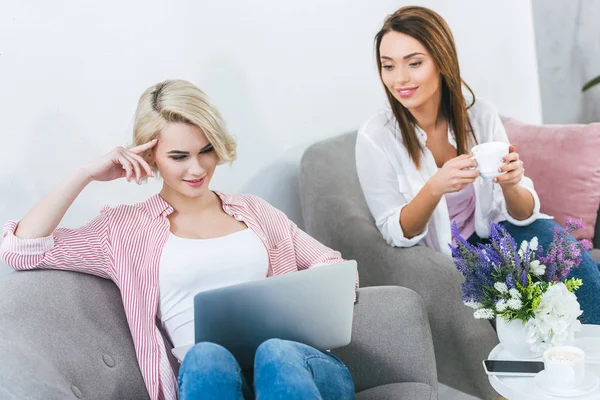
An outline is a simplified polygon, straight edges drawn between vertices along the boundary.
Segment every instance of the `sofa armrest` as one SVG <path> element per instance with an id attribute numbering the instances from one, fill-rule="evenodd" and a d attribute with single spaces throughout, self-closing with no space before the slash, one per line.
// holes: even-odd
<path id="1" fill-rule="evenodd" d="M 358 180 L 354 158 L 356 134 L 347 134 L 312 145 L 304 154 L 301 162 L 300 185 L 301 206 L 306 231 L 324 244 L 341 252 L 343 258 L 354 259 L 358 262 L 361 287 L 391 285 L 406 287 L 418 293 L 422 298 L 426 306 L 433 338 L 439 381 L 480 398 L 489 399 L 498 398 L 480 364 L 499 341 L 489 321 L 474 319 L 472 310 L 462 304 L 460 284 L 464 279 L 448 257 L 431 249 L 421 246 L 399 248 L 388 245 L 377 228 L 368 208 Z"/>
<path id="2" fill-rule="evenodd" d="M 149 399 L 139 368 L 130 332 L 127 324 L 119 290 L 111 281 L 85 274 L 62 271 L 38 270 L 12 273 L 0 279 L 0 399 L 42 399 L 49 400 L 71 398 L 99 399 Z"/>
<path id="3" fill-rule="evenodd" d="M 417 293 L 409 289 L 397 286 L 359 288 L 357 302 L 355 306 L 351 343 L 347 346 L 332 351 L 345 362 L 352 374 L 357 392 L 388 384 L 410 382 L 427 384 L 437 390 L 437 374 L 431 332 L 423 301 Z"/>

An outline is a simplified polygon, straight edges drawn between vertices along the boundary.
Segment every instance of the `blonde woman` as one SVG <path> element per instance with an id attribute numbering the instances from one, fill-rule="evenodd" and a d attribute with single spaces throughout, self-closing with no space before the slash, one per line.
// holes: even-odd
<path id="1" fill-rule="evenodd" d="M 221 116 L 202 91 L 188 81 L 174 80 L 156 84 L 145 91 L 139 101 L 134 124 L 134 147 L 127 149 L 121 147 L 77 169 L 45 197 L 19 222 L 7 221 L 1 251 L 2 259 L 16 270 L 27 270 L 41 268 L 69 270 L 93 274 L 114 281 L 120 289 L 141 372 L 151 399 L 193 399 L 232 399 L 252 397 L 251 383 L 244 378 L 254 376 L 254 390 L 260 399 L 354 398 L 354 389 L 349 370 L 333 355 L 296 342 L 269 340 L 258 348 L 253 371 L 241 371 L 234 357 L 223 347 L 210 343 L 200 343 L 191 348 L 183 360 L 177 380 L 167 355 L 171 348 L 194 345 L 193 296 L 201 291 L 249 281 L 342 261 L 340 254 L 326 247 L 302 231 L 281 212 L 256 196 L 230 195 L 209 190 L 209 185 L 218 164 L 234 162 L 236 155 L 236 143 L 226 130 Z M 164 184 L 160 192 L 142 203 L 108 208 L 86 225 L 77 229 L 56 228 L 64 214 L 81 191 L 92 181 L 110 181 L 123 178 L 137 183 L 158 173 Z"/>

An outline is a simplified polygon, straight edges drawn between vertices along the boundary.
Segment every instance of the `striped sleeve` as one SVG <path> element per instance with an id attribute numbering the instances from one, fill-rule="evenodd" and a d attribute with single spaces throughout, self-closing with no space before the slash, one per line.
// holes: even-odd
<path id="1" fill-rule="evenodd" d="M 292 238 L 296 255 L 297 264 L 299 270 L 315 267 L 322 265 L 327 265 L 339 263 L 344 261 L 340 253 L 329 248 L 318 241 L 300 229 L 290 219 L 290 226 Z M 355 287 L 358 291 L 359 285 L 359 277 L 357 272 Z"/>
<path id="2" fill-rule="evenodd" d="M 105 211 L 87 224 L 77 229 L 58 228 L 49 236 L 41 238 L 29 239 L 20 238 L 14 235 L 19 222 L 9 221 L 4 225 L 3 239 L 0 249 L 0 257 L 7 265 L 16 270 L 49 269 L 67 270 L 88 273 L 104 278 L 110 279 L 114 276 L 110 253 L 109 238 L 109 217 Z"/>
<path id="3" fill-rule="evenodd" d="M 338 263 L 344 261 L 340 253 L 329 248 L 318 241 L 303 231 L 293 222 L 289 219 L 291 237 L 293 244 L 296 258 L 296 262 L 299 270 L 306 269 L 318 265 L 325 265 Z"/>

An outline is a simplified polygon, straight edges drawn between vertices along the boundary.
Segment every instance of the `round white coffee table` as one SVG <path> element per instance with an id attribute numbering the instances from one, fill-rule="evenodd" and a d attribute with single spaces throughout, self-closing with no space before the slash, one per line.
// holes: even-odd
<path id="1" fill-rule="evenodd" d="M 553 396 L 538 388 L 534 381 L 534 377 L 516 377 L 489 375 L 489 380 L 493 388 L 501 395 L 510 400 L 564 400 L 570 398 L 581 400 L 600 400 L 600 385 L 592 392 L 582 396 L 572 397 Z M 582 325 L 582 330 L 575 335 L 576 339 L 575 346 L 577 346 L 577 340 L 581 338 L 600 338 L 600 325 Z M 502 345 L 498 344 L 489 354 L 488 359 L 507 360 L 515 359 L 514 357 L 504 350 Z M 593 371 L 600 379 L 600 362 L 586 363 L 586 370 Z M 534 361 L 542 361 L 541 357 L 531 360 Z"/>

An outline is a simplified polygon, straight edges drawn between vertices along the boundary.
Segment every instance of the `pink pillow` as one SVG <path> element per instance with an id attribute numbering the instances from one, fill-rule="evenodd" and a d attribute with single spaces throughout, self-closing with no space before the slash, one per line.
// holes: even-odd
<path id="1" fill-rule="evenodd" d="M 574 236 L 580 239 L 593 239 L 600 202 L 600 123 L 569 125 L 529 125 L 507 117 L 503 122 L 510 142 L 515 145 L 524 163 L 525 175 L 532 179 L 540 199 L 542 212 L 554 216 L 556 221 L 564 227 L 566 217 L 581 218 L 584 225 L 583 229 L 576 231 Z"/>

